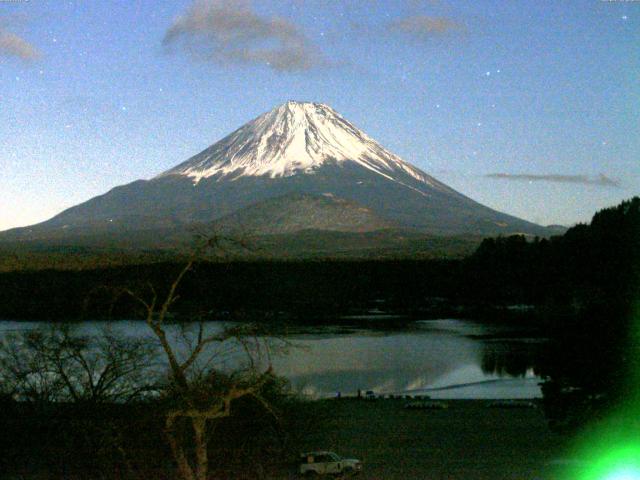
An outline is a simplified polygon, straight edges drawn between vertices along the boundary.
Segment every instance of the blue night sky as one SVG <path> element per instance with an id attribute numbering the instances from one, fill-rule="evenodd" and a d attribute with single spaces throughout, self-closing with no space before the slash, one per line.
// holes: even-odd
<path id="1" fill-rule="evenodd" d="M 640 2 L 620 1 L 358 1 L 176 1 L 138 0 L 90 1 L 0 1 L 0 230 L 38 222 L 120 184 L 151 177 L 190 157 L 256 116 L 290 99 L 321 102 L 329 105 L 390 150 L 468 196 L 491 207 L 541 224 L 587 221 L 595 211 L 640 193 Z"/>

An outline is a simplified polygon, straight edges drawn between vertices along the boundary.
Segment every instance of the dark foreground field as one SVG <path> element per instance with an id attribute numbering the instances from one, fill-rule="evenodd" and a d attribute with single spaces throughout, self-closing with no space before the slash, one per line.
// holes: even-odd
<path id="1" fill-rule="evenodd" d="M 448 401 L 446 410 L 404 410 L 405 401 L 397 399 L 372 401 L 348 399 L 326 401 L 329 411 L 333 412 L 333 420 L 327 422 L 327 430 L 306 439 L 305 449 L 332 449 L 341 456 L 360 458 L 365 465 L 359 479 L 424 479 L 447 480 L 552 479 L 554 466 L 562 461 L 563 437 L 550 432 L 541 409 L 510 409 L 488 408 L 489 401 L 473 400 Z"/>
<path id="2" fill-rule="evenodd" d="M 285 437 L 279 439 L 268 432 L 270 422 L 243 421 L 242 414 L 217 427 L 211 446 L 210 479 L 259 480 L 297 480 L 298 454 L 305 451 L 331 450 L 346 458 L 359 458 L 364 464 L 359 480 L 574 480 L 583 467 L 565 450 L 572 437 L 550 431 L 541 408 L 489 408 L 490 400 L 457 400 L 444 402 L 448 408 L 440 410 L 407 410 L 403 399 L 366 400 L 344 398 L 299 403 L 291 406 L 297 420 L 289 421 Z M 168 451 L 154 421 L 146 422 L 139 413 L 129 413 L 125 418 L 134 431 L 122 430 L 134 444 L 127 447 L 131 470 L 116 457 L 112 463 L 102 450 L 115 441 L 118 429 L 108 432 L 98 429 L 102 436 L 87 431 L 88 439 L 76 431 L 73 442 L 60 445 L 52 438 L 65 439 L 65 434 L 34 432 L 41 437 L 39 442 L 31 435 L 15 433 L 2 439 L 0 479 L 23 480 L 109 480 L 142 479 L 175 480 L 178 476 Z M 92 423 L 90 416 L 73 422 L 76 427 Z M 31 423 L 28 418 L 14 418 L 14 423 Z M 246 427 L 254 432 L 247 437 Z M 17 456 L 14 450 L 24 452 Z"/>

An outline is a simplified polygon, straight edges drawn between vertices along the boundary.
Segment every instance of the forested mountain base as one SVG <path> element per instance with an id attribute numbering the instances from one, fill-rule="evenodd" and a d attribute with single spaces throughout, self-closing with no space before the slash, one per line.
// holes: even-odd
<path id="1" fill-rule="evenodd" d="M 474 254 L 464 259 L 322 260 L 199 262 L 185 278 L 174 311 L 177 316 L 188 319 L 190 315 L 240 319 L 247 315 L 262 318 L 272 318 L 277 315 L 302 320 L 376 309 L 412 315 L 451 315 L 469 308 L 476 312 L 485 308 L 532 305 L 545 315 L 549 313 L 574 315 L 602 304 L 628 318 L 635 300 L 639 299 L 640 255 L 640 197 L 598 212 L 590 225 L 577 225 L 561 236 L 531 241 L 522 236 L 501 237 L 484 240 Z M 113 258 L 114 265 L 95 268 L 24 270 L 0 273 L 0 318 L 12 319 L 68 320 L 119 318 L 136 318 L 135 304 L 117 296 L 123 287 L 143 292 L 150 284 L 160 289 L 181 269 L 187 259 L 149 254 L 133 258 L 141 261 L 135 265 L 116 264 L 123 259 Z M 88 254 L 82 250 L 68 256 Z"/>

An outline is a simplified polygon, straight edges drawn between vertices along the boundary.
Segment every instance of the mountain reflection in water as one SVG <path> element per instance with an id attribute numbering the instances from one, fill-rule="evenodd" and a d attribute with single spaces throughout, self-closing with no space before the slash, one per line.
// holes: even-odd
<path id="1" fill-rule="evenodd" d="M 452 320 L 418 322 L 412 331 L 386 333 L 363 331 L 346 334 L 327 335 L 313 334 L 296 336 L 291 339 L 298 348 L 293 348 L 288 355 L 274 358 L 274 370 L 290 379 L 296 389 L 313 397 L 334 396 L 339 392 L 343 395 L 353 395 L 359 390 L 372 390 L 378 394 L 397 394 L 428 395 L 433 398 L 529 398 L 540 397 L 539 379 L 534 368 L 537 349 L 541 342 L 500 338 L 500 333 L 508 333 L 511 338 L 515 331 L 471 322 Z M 481 340 L 476 337 L 491 336 L 492 340 Z"/>

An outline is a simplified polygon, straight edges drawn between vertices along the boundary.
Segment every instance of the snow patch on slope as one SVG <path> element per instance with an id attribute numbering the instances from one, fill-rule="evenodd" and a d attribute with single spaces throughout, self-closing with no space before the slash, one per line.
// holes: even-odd
<path id="1" fill-rule="evenodd" d="M 290 101 L 254 119 L 204 151 L 159 176 L 180 175 L 191 177 L 196 184 L 202 179 L 215 176 L 219 180 L 233 180 L 248 176 L 286 177 L 299 174 L 312 174 L 323 165 L 329 163 L 341 164 L 345 162 L 353 162 L 390 180 L 395 181 L 415 190 L 419 191 L 396 178 L 398 173 L 403 173 L 431 187 L 449 190 L 444 185 L 387 150 L 349 122 L 329 106 L 317 103 L 304 103 Z"/>

